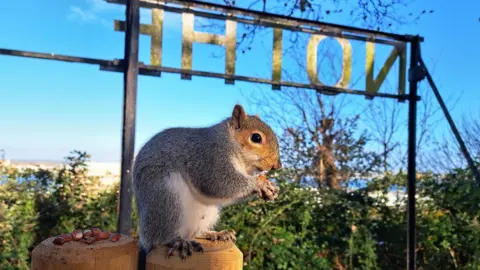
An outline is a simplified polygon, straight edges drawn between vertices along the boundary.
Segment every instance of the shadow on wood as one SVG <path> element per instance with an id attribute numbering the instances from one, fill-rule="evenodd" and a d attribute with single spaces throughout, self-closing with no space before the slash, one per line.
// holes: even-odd
<path id="1" fill-rule="evenodd" d="M 203 253 L 194 252 L 192 256 L 189 257 L 183 262 L 176 251 L 173 256 L 168 259 L 165 257 L 168 251 L 167 247 L 160 247 L 152 250 L 147 257 L 146 270 L 184 270 L 188 269 L 209 270 L 239 270 L 243 269 L 243 253 L 231 242 L 221 242 L 223 241 L 213 242 L 208 240 L 198 239 L 194 239 L 204 246 L 204 252 Z"/>
<path id="2" fill-rule="evenodd" d="M 138 251 L 136 241 L 131 237 L 127 235 L 122 235 L 120 240 L 116 242 L 112 242 L 109 240 L 98 241 L 90 245 L 76 241 L 68 242 L 62 245 L 57 245 L 53 244 L 54 237 L 49 238 L 40 243 L 32 252 L 32 260 L 31 269 L 34 270 L 133 270 L 137 268 L 137 261 Z"/>

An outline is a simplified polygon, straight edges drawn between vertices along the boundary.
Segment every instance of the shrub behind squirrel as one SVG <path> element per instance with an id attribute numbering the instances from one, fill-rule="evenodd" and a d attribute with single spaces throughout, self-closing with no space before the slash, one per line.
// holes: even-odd
<path id="1" fill-rule="evenodd" d="M 260 173 L 274 169 L 278 169 L 282 166 L 279 157 L 279 148 L 277 138 L 272 129 L 257 116 L 247 115 L 241 105 L 236 105 L 230 117 L 213 126 L 202 128 L 171 128 L 163 130 L 151 138 L 141 149 L 136 157 L 133 168 L 133 190 L 136 200 L 139 222 L 139 229 L 140 260 L 144 260 L 149 251 L 156 246 L 163 245 L 170 247 L 168 257 L 176 250 L 184 260 L 195 251 L 203 251 L 202 245 L 192 239 L 196 237 L 214 241 L 235 241 L 235 233 L 230 230 L 216 232 L 212 230 L 218 219 L 222 207 L 240 200 L 249 198 L 256 194 L 266 200 L 272 200 L 278 195 L 278 188 L 265 178 L 257 177 Z"/>

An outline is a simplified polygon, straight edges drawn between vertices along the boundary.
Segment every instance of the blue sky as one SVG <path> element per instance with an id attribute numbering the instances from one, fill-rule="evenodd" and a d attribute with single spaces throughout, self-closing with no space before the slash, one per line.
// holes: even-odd
<path id="1" fill-rule="evenodd" d="M 88 151 L 96 161 L 118 161 L 120 157 L 123 78 L 121 73 L 99 71 L 97 66 L 4 56 L 0 56 L 0 149 L 4 149 L 9 159 L 27 159 L 60 160 L 72 150 L 77 149 Z M 35 0 L 16 1 L 5 0 L 0 2 L 0 47 L 5 48 L 82 56 L 106 59 L 123 58 L 124 33 L 113 31 L 113 19 L 124 20 L 123 7 L 104 3 L 99 0 L 44 0 L 41 5 Z M 452 113 L 455 119 L 460 119 L 461 115 L 473 111 L 478 114 L 478 103 L 480 96 L 478 82 L 480 55 L 478 48 L 480 41 L 480 1 L 471 1 L 452 6 L 453 1 L 417 0 L 411 8 L 417 10 L 425 6 L 431 9 L 435 3 L 442 6 L 415 24 L 398 27 L 395 31 L 401 33 L 420 34 L 426 38 L 422 48 L 424 59 L 433 68 L 433 58 L 436 66 L 432 71 L 444 98 L 459 98 L 458 103 Z M 178 74 L 163 74 L 161 78 L 139 76 L 137 107 L 136 150 L 155 133 L 164 128 L 174 126 L 203 126 L 212 124 L 230 115 L 233 105 L 238 102 L 242 103 L 249 113 L 257 113 L 245 97 L 256 91 L 269 91 L 270 87 L 238 82 L 234 86 L 224 84 L 223 80 L 194 77 L 192 81 L 181 80 Z M 178 15 L 167 14 L 165 19 L 163 65 L 179 67 L 181 62 L 181 24 Z M 265 51 L 255 50 L 248 56 L 238 54 L 237 69 L 238 73 L 259 74 L 269 74 L 267 60 L 263 61 Z M 210 54 L 216 49 L 203 45 L 194 45 L 193 67 L 209 71 L 222 72 L 224 67 L 223 59 L 211 59 Z M 149 63 L 150 38 L 142 36 L 140 42 L 140 60 Z M 149 21 L 149 12 L 142 11 L 142 21 Z M 361 97 L 357 97 L 358 102 L 369 102 Z M 444 133 L 450 131 L 442 125 Z"/>

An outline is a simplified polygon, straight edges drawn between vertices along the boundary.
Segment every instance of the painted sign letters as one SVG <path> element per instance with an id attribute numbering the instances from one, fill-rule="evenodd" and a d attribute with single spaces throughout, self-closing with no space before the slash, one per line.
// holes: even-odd
<path id="1" fill-rule="evenodd" d="M 341 47 L 343 56 L 342 69 L 342 75 L 335 85 L 326 86 L 318 76 L 317 63 L 317 51 L 320 44 L 328 35 L 311 33 L 306 48 L 306 71 L 309 80 L 309 84 L 282 81 L 282 45 L 283 29 L 273 27 L 272 63 L 271 79 L 266 79 L 235 75 L 236 53 L 237 21 L 225 19 L 225 35 L 214 34 L 194 30 L 194 14 L 190 12 L 181 12 L 182 18 L 182 41 L 181 70 L 177 70 L 183 79 L 191 79 L 192 74 L 193 42 L 223 46 L 225 53 L 225 70 L 224 74 L 194 71 L 202 76 L 224 78 L 226 84 L 233 84 L 235 80 L 240 80 L 272 84 L 272 89 L 278 89 L 282 86 L 289 86 L 318 89 L 326 88 L 333 89 L 348 90 L 352 74 L 352 49 L 350 40 L 342 37 L 334 37 Z M 374 75 L 375 43 L 367 40 L 365 47 L 366 54 L 365 67 L 366 80 L 364 91 L 373 95 L 377 94 L 396 60 L 399 59 L 398 85 L 397 95 L 405 95 L 406 65 L 406 43 L 395 43 L 391 52 L 377 75 Z M 152 7 L 152 24 L 140 24 L 140 34 L 151 36 L 150 66 L 162 67 L 162 38 L 163 32 L 164 10 Z M 115 31 L 125 31 L 125 21 L 115 21 Z"/>

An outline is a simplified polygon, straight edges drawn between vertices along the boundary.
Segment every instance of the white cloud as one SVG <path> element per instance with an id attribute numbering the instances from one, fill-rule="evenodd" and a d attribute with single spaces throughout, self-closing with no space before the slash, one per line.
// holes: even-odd
<path id="1" fill-rule="evenodd" d="M 75 20 L 77 19 L 83 22 L 91 22 L 96 20 L 97 18 L 97 16 L 92 12 L 87 10 L 83 10 L 82 8 L 75 6 L 71 6 L 70 9 L 70 13 L 68 16 L 69 19 Z"/>
<path id="2" fill-rule="evenodd" d="M 105 17 L 111 18 L 111 15 L 119 15 L 124 13 L 125 7 L 123 6 L 109 3 L 103 0 L 84 0 L 85 2 L 84 7 L 75 6 L 71 6 L 69 11 L 68 18 L 70 20 L 82 23 L 88 22 L 89 23 L 98 23 L 103 25 L 109 28 L 112 28 L 113 23 L 108 23 L 108 21 L 112 19 L 106 19 Z"/>
<path id="3" fill-rule="evenodd" d="M 70 12 L 68 15 L 68 19 L 78 22 L 84 23 L 85 22 L 102 24 L 108 28 L 113 28 L 113 22 L 110 22 L 115 18 L 124 20 L 125 14 L 125 6 L 116 4 L 109 3 L 104 0 L 84 0 L 85 2 L 84 8 L 77 6 L 70 6 Z M 151 14 L 152 14 L 151 9 L 141 8 L 140 11 L 140 23 L 145 24 L 150 24 L 152 19 Z"/>
<path id="4" fill-rule="evenodd" d="M 106 2 L 105 0 L 81 0 L 85 3 L 80 6 L 75 5 L 70 7 L 68 18 L 73 21 L 81 23 L 97 23 L 113 30 L 113 20 L 117 19 L 125 21 L 125 5 L 120 5 Z M 176 32 L 181 31 L 182 25 L 182 18 L 181 14 L 166 12 L 165 11 L 163 24 L 165 31 L 171 31 Z M 140 24 L 151 24 L 152 20 L 152 10 L 148 8 L 140 8 Z M 208 24 L 212 22 L 210 20 L 197 17 L 195 19 L 195 25 L 204 23 Z"/>

